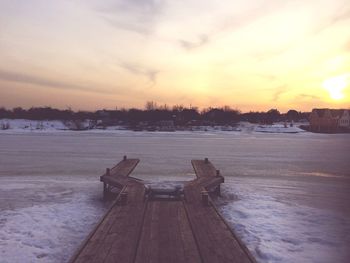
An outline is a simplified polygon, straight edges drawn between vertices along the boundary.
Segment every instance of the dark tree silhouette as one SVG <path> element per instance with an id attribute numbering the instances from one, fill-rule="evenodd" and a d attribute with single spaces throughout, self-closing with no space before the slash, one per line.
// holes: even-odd
<path id="1" fill-rule="evenodd" d="M 299 113 L 295 110 L 291 109 L 293 110 L 289 110 L 286 114 L 286 117 L 288 121 L 296 121 L 300 120 L 300 118 Z"/>
<path id="2" fill-rule="evenodd" d="M 0 118 L 19 119 L 50 120 L 75 121 L 90 120 L 94 123 L 102 123 L 102 126 L 115 125 L 131 125 L 138 126 L 141 122 L 144 125 L 156 125 L 161 121 L 174 121 L 175 125 L 183 126 L 188 125 L 232 125 L 239 121 L 248 121 L 254 123 L 262 123 L 269 124 L 280 121 L 297 121 L 303 119 L 308 119 L 309 113 L 299 112 L 293 109 L 282 115 L 277 109 L 271 109 L 266 112 L 252 112 L 242 113 L 238 110 L 226 106 L 219 108 L 207 108 L 199 112 L 198 108 L 194 107 L 187 108 L 181 105 L 176 105 L 170 108 L 165 104 L 158 107 L 156 102 L 150 101 L 145 104 L 145 110 L 133 108 L 129 109 L 118 109 L 116 106 L 115 110 L 99 110 L 94 112 L 82 111 L 75 112 L 70 109 L 61 110 L 48 107 L 33 107 L 26 110 L 21 107 L 17 107 L 9 111 L 5 107 L 0 107 Z"/>

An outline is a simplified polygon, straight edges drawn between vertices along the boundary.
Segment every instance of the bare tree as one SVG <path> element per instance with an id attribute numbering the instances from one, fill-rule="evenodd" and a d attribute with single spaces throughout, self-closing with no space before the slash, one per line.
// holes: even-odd
<path id="1" fill-rule="evenodd" d="M 157 103 L 153 101 L 147 101 L 145 105 L 145 109 L 148 111 L 155 110 L 157 109 Z"/>

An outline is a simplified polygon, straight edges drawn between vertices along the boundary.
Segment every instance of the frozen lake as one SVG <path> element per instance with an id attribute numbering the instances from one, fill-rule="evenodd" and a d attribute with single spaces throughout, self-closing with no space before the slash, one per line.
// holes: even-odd
<path id="1" fill-rule="evenodd" d="M 111 167 L 125 155 L 142 160 L 132 175 L 151 181 L 174 180 L 191 180 L 194 174 L 189 160 L 208 157 L 226 178 L 223 188 L 223 196 L 217 202 L 222 213 L 238 234 L 245 242 L 259 262 L 347 262 L 350 257 L 348 246 L 350 242 L 350 135 L 329 135 L 305 133 L 297 134 L 268 134 L 227 132 L 209 133 L 178 132 L 174 133 L 138 133 L 129 131 L 107 132 L 24 132 L 0 133 L 0 262 L 66 262 L 107 208 L 101 201 L 102 187 L 98 180 L 106 167 Z"/>

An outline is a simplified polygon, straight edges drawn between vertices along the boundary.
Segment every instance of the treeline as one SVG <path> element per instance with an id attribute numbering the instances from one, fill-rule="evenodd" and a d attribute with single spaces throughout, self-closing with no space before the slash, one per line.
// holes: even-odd
<path id="1" fill-rule="evenodd" d="M 201 110 L 196 107 L 192 107 L 174 106 L 170 109 L 167 105 L 159 106 L 153 102 L 147 102 L 144 109 L 138 109 L 134 108 L 128 109 L 102 110 L 98 110 L 93 112 L 83 111 L 74 111 L 70 109 L 61 110 L 48 107 L 33 107 L 29 109 L 25 109 L 18 107 L 12 109 L 0 108 L 0 119 L 20 119 L 43 120 L 101 120 L 108 124 L 118 123 L 131 124 L 145 122 L 174 121 L 175 124 L 182 125 L 190 124 L 192 125 L 201 124 L 208 125 L 215 124 L 219 125 L 232 124 L 241 121 L 248 121 L 254 123 L 265 123 L 267 124 L 282 121 L 299 121 L 303 119 L 307 119 L 309 113 L 299 112 L 295 110 L 290 110 L 286 113 L 282 114 L 276 109 L 272 109 L 266 112 L 253 112 L 241 113 L 238 109 L 233 109 L 227 106 L 216 108 L 211 107 Z"/>
<path id="2" fill-rule="evenodd" d="M 16 107 L 11 110 L 1 107 L 0 110 L 0 118 L 15 119 L 19 119 L 42 120 L 67 120 L 82 119 L 80 120 L 89 119 L 95 119 L 96 112 L 79 111 L 75 112 L 70 109 L 62 110 L 49 107 L 33 107 L 27 110 L 20 107 Z"/>

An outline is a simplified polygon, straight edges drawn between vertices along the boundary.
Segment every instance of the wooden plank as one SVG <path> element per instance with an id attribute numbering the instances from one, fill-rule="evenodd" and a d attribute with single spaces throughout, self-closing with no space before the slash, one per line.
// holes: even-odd
<path id="1" fill-rule="evenodd" d="M 209 161 L 207 162 L 204 160 L 192 160 L 191 162 L 195 172 L 197 178 L 208 177 L 215 177 L 216 175 L 216 169 L 213 164 Z"/>
<path id="2" fill-rule="evenodd" d="M 85 243 L 75 256 L 72 257 L 71 262 L 112 262 L 117 257 L 121 259 L 121 262 L 133 262 L 136 252 L 137 245 L 143 221 L 143 217 L 146 205 L 144 201 L 145 188 L 143 183 L 128 177 L 138 163 L 139 159 L 124 159 L 110 170 L 108 175 L 106 174 L 100 177 L 101 181 L 116 185 L 123 188 L 117 199 L 93 232 L 90 235 Z M 127 205 L 122 206 L 118 204 L 121 195 L 127 191 Z"/>
<path id="3" fill-rule="evenodd" d="M 101 179 L 101 181 L 116 187 L 119 188 L 123 188 L 126 183 L 125 180 L 122 179 L 117 177 L 107 176 L 102 176 Z"/>
<path id="4" fill-rule="evenodd" d="M 124 206 L 116 205 L 112 208 L 99 228 L 90 238 L 85 246 L 76 258 L 71 262 L 114 262 L 117 257 L 123 262 L 133 262 L 136 253 L 137 245 L 141 231 L 146 203 L 143 201 L 145 188 L 141 183 L 133 183 L 124 188 L 128 193 L 128 204 Z"/>
<path id="5" fill-rule="evenodd" d="M 224 178 L 221 176 L 214 176 L 212 177 L 200 178 L 193 181 L 191 184 L 196 185 L 196 186 L 204 188 L 209 191 L 219 186 L 220 184 L 224 182 Z"/>
<path id="6" fill-rule="evenodd" d="M 143 228 L 135 262 L 138 263 L 160 263 L 164 262 L 183 263 L 201 262 L 200 256 L 185 212 L 183 202 L 181 201 L 149 201 L 145 217 Z"/>
<path id="7" fill-rule="evenodd" d="M 106 244 L 105 245 L 110 247 L 109 251 L 103 262 L 115 262 L 115 258 L 122 262 L 133 262 L 135 257 L 138 242 L 141 232 L 146 205 L 144 198 L 145 189 L 143 185 L 135 183 L 127 186 L 128 197 L 128 201 L 127 205 L 123 206 L 119 212 L 120 213 L 120 217 L 113 225 L 110 229 L 108 235 L 111 235 L 111 242 Z M 102 262 L 97 256 L 95 262 Z"/>
<path id="8" fill-rule="evenodd" d="M 108 228 L 112 224 L 114 219 L 113 215 L 109 216 L 114 213 L 115 213 L 115 206 L 118 200 L 119 196 L 118 196 L 114 202 L 111 205 L 105 214 L 97 224 L 91 232 L 82 243 L 82 244 L 73 255 L 69 261 L 70 262 L 86 262 L 83 259 L 86 257 L 91 257 L 92 252 L 93 253 L 90 249 L 86 249 L 87 244 L 90 242 L 103 237 L 106 233 Z M 84 250 L 84 255 L 83 253 Z M 89 254 L 90 251 L 90 256 Z"/>
<path id="9" fill-rule="evenodd" d="M 182 206 L 178 214 L 178 222 L 179 232 L 183 241 L 183 247 L 185 255 L 185 262 L 202 262 L 201 256 L 199 252 L 199 248 L 198 247 L 188 218 L 185 210 L 184 201 L 182 201 Z"/>
<path id="10" fill-rule="evenodd" d="M 216 180 L 217 175 L 215 167 L 211 163 L 200 160 L 193 160 L 192 164 L 197 176 L 197 179 L 186 185 L 184 189 L 185 197 L 185 209 L 191 225 L 203 262 L 213 263 L 238 262 L 242 263 L 255 262 L 255 260 L 247 249 L 246 249 L 216 210 L 211 201 L 208 206 L 203 206 L 200 194 L 204 186 L 215 186 L 216 183 L 219 184 L 221 179 Z"/>
<path id="11" fill-rule="evenodd" d="M 111 176 L 121 176 L 126 177 L 130 175 L 132 171 L 133 171 L 139 162 L 141 160 L 137 159 L 125 159 L 121 161 L 115 166 L 110 170 Z"/>
<path id="12" fill-rule="evenodd" d="M 211 205 L 206 207 L 200 204 L 185 204 L 187 214 L 192 227 L 203 262 L 223 262 L 254 262 L 250 256 L 242 249 L 241 245 L 232 234 L 231 230 L 227 226 L 218 215 Z"/>
<path id="13" fill-rule="evenodd" d="M 107 168 L 105 174 L 100 177 L 100 181 L 105 183 L 104 184 L 104 192 L 103 192 L 105 201 L 107 199 L 108 199 L 110 192 L 110 186 L 115 187 L 120 190 L 121 189 L 131 180 L 131 178 L 127 176 L 131 175 L 130 174 L 135 168 L 139 162 L 139 159 L 127 159 L 125 156 L 122 161 L 121 161 L 111 169 Z M 132 181 L 135 181 L 140 182 L 138 179 L 132 178 Z"/>
<path id="14" fill-rule="evenodd" d="M 131 173 L 136 167 L 140 160 L 138 159 L 125 159 L 121 161 L 116 165 L 114 167 L 110 169 L 109 175 L 106 173 L 100 177 L 100 180 L 104 182 L 110 178 L 113 177 L 114 179 L 115 180 L 123 178 L 128 177 Z"/>

